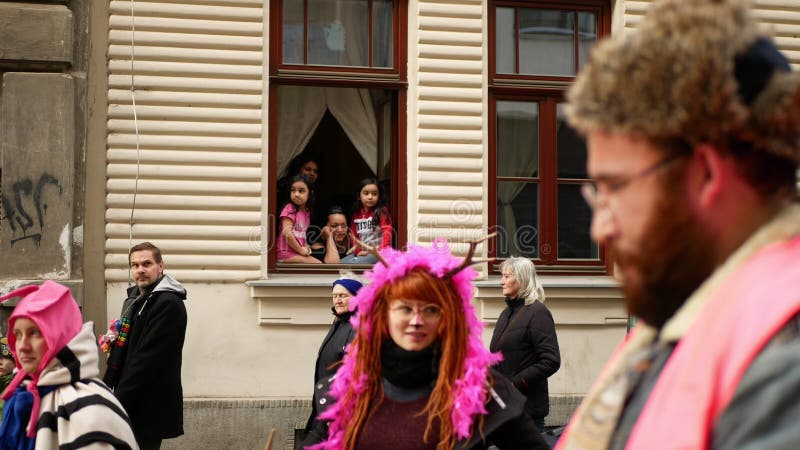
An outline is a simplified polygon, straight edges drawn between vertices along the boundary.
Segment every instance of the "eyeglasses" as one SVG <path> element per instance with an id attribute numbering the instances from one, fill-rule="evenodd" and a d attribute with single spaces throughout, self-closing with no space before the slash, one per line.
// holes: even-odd
<path id="1" fill-rule="evenodd" d="M 352 295 L 348 293 L 336 293 L 332 294 L 332 300 L 343 299 L 347 299 L 351 297 L 352 297 Z"/>
<path id="2" fill-rule="evenodd" d="M 583 197 L 592 210 L 596 212 L 603 210 L 609 212 L 607 202 L 607 197 L 611 194 L 618 193 L 635 181 L 645 178 L 667 167 L 679 159 L 689 155 L 682 153 L 675 153 L 648 167 L 639 172 L 619 180 L 611 182 L 606 182 L 590 181 L 582 184 L 581 189 L 581 193 Z"/>
<path id="3" fill-rule="evenodd" d="M 442 311 L 440 307 L 432 304 L 426 305 L 416 308 L 403 304 L 391 308 L 390 312 L 398 318 L 402 320 L 410 320 L 417 316 L 421 317 L 423 321 L 434 321 L 440 319 L 442 315 Z"/>

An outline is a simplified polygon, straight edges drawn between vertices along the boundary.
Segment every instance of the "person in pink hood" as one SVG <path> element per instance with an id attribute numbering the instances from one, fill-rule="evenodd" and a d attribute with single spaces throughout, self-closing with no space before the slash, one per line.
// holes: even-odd
<path id="1" fill-rule="evenodd" d="M 27 286 L 0 297 L 0 301 L 17 297 L 23 297 L 9 319 L 9 346 L 16 360 L 17 373 L 1 397 L 6 401 L 0 431 L 0 450 L 13 449 L 56 449 L 60 448 L 131 449 L 138 448 L 125 411 L 105 384 L 99 380 L 98 357 L 92 322 L 83 324 L 80 311 L 68 288 L 52 281 L 46 281 L 40 286 Z"/>

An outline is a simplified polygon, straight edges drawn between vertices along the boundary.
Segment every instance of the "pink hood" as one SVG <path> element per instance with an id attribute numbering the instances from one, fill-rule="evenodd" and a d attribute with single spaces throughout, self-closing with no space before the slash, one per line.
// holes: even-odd
<path id="1" fill-rule="evenodd" d="M 80 331 L 82 324 L 82 319 L 80 311 L 68 288 L 55 282 L 48 280 L 39 286 L 31 285 L 16 290 L 4 296 L 0 297 L 0 301 L 16 297 L 22 297 L 9 319 L 9 334 L 8 338 L 10 350 L 14 356 L 18 372 L 1 397 L 6 401 L 28 375 L 32 379 L 26 389 L 34 395 L 34 403 L 30 421 L 28 427 L 28 436 L 35 436 L 35 424 L 39 414 L 40 397 L 38 391 L 38 382 L 41 372 L 53 359 Z M 14 325 L 17 319 L 22 317 L 32 320 L 37 326 L 45 339 L 47 348 L 38 368 L 34 374 L 27 374 L 23 371 L 16 353 L 16 338 L 13 332 Z"/>

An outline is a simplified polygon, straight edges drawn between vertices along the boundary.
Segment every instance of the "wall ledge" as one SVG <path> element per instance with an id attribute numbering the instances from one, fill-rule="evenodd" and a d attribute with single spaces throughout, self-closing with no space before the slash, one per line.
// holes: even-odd
<path id="1" fill-rule="evenodd" d="M 329 326 L 332 320 L 330 295 L 332 283 L 339 274 L 276 274 L 267 279 L 246 282 L 252 299 L 258 302 L 258 324 L 265 326 Z M 564 276 L 544 275 L 542 279 L 545 289 L 547 305 L 552 311 L 558 325 L 597 325 L 602 326 L 627 324 L 627 319 L 618 282 L 609 276 Z M 475 298 L 473 302 L 480 317 L 486 324 L 493 324 L 505 306 L 499 282 L 500 277 L 495 275 L 486 280 L 476 281 Z"/>

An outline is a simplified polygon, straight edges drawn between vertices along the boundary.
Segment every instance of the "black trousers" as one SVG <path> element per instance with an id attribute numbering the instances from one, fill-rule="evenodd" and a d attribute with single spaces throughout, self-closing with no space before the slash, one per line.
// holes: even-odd
<path id="1" fill-rule="evenodd" d="M 141 450 L 160 450 L 162 439 L 142 438 L 136 435 L 136 440 Z"/>

